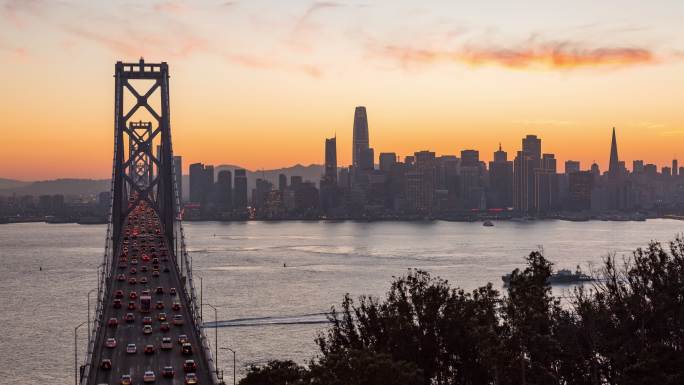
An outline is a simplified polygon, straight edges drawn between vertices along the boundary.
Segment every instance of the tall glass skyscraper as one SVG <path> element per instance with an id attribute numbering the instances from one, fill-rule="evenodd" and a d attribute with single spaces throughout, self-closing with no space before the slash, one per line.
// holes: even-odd
<path id="1" fill-rule="evenodd" d="M 364 106 L 359 106 L 355 108 L 353 131 L 353 149 L 352 164 L 357 169 L 361 169 L 368 168 L 363 163 L 365 157 L 366 159 L 369 148 L 369 142 L 368 123 L 366 109 Z"/>
<path id="2" fill-rule="evenodd" d="M 325 143 L 325 171 L 324 178 L 326 181 L 336 185 L 337 183 L 337 167 L 336 144 L 336 137 L 331 138 L 326 138 Z"/>

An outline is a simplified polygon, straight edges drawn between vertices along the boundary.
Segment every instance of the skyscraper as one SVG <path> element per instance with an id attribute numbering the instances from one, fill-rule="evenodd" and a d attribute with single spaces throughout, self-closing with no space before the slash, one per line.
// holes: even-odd
<path id="1" fill-rule="evenodd" d="M 461 151 L 461 167 L 479 167 L 479 151 L 477 150 L 466 149 Z"/>
<path id="2" fill-rule="evenodd" d="M 520 213 L 526 213 L 534 211 L 535 207 L 534 191 L 535 179 L 535 170 L 541 168 L 541 140 L 535 135 L 527 135 L 522 141 L 522 151 L 518 151 L 517 155 L 514 161 L 514 206 Z"/>
<path id="3" fill-rule="evenodd" d="M 526 153 L 530 158 L 539 160 L 541 157 L 541 139 L 534 135 L 528 135 L 522 139 L 522 151 Z"/>
<path id="4" fill-rule="evenodd" d="M 543 154 L 540 164 L 540 167 L 534 170 L 534 211 L 541 213 L 546 212 L 557 207 L 558 201 L 558 180 L 556 171 L 557 167 L 554 154 Z"/>
<path id="5" fill-rule="evenodd" d="M 281 173 L 278 177 L 279 179 L 278 188 L 281 192 L 285 190 L 287 187 L 287 177 L 285 174 Z"/>
<path id="6" fill-rule="evenodd" d="M 336 144 L 336 137 L 325 139 L 325 163 L 324 180 L 329 183 L 333 184 L 337 184 L 337 167 Z"/>
<path id="7" fill-rule="evenodd" d="M 672 174 L 673 176 L 677 176 L 678 174 L 678 163 L 677 159 L 673 159 L 672 162 Z"/>
<path id="8" fill-rule="evenodd" d="M 232 197 L 233 193 L 232 184 L 232 175 L 231 171 L 227 170 L 223 170 L 218 173 L 217 177 L 217 181 L 215 185 L 216 201 L 219 208 L 224 211 L 232 209 Z"/>
<path id="9" fill-rule="evenodd" d="M 387 173 L 391 172 L 392 168 L 396 163 L 397 159 L 396 154 L 392 152 L 388 153 L 380 153 L 379 158 L 379 165 L 380 171 Z"/>
<path id="10" fill-rule="evenodd" d="M 642 160 L 633 160 L 633 162 L 632 173 L 638 175 L 643 174 L 644 170 L 644 161 Z"/>
<path id="11" fill-rule="evenodd" d="M 579 161 L 567 160 L 565 163 L 565 174 L 568 175 L 580 171 L 580 163 Z"/>
<path id="12" fill-rule="evenodd" d="M 321 207 L 326 214 L 330 214 L 331 210 L 337 206 L 337 168 L 336 145 L 336 138 L 334 137 L 325 140 L 325 167 L 323 176 L 320 183 L 320 191 Z"/>
<path id="13" fill-rule="evenodd" d="M 355 168 L 360 169 L 362 168 L 362 158 L 364 155 L 364 151 L 369 150 L 369 137 L 367 115 L 365 106 L 357 106 L 355 109 L 353 131 L 353 149 L 352 164 Z"/>
<path id="14" fill-rule="evenodd" d="M 490 193 L 491 198 L 489 204 L 492 207 L 502 208 L 512 206 L 513 194 L 513 163 L 507 160 L 507 153 L 502 149 L 500 144 L 498 151 L 494 152 L 493 161 L 489 163 Z"/>
<path id="15" fill-rule="evenodd" d="M 214 180 L 214 167 L 209 165 L 206 166 L 201 163 L 190 164 L 189 173 L 190 171 L 190 201 L 197 203 L 206 203 L 209 196 L 213 188 Z"/>
<path id="16" fill-rule="evenodd" d="M 613 126 L 612 137 L 610 155 L 610 159 L 608 173 L 611 176 L 616 176 L 621 174 L 621 170 L 619 162 L 618 151 L 617 147 L 616 138 L 615 128 Z"/>
<path id="17" fill-rule="evenodd" d="M 242 169 L 235 169 L 234 172 L 234 186 L 235 184 L 233 200 L 235 209 L 241 210 L 247 208 L 248 196 L 248 192 L 246 170 Z"/>

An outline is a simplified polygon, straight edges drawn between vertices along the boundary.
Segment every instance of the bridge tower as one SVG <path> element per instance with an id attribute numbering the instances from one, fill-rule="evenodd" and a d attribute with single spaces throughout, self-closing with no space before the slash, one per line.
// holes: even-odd
<path id="1" fill-rule="evenodd" d="M 128 198 L 132 193 L 137 192 L 137 200 L 148 200 L 159 216 L 170 244 L 174 244 L 173 233 L 175 219 L 177 215 L 177 192 L 174 177 L 169 114 L 169 77 L 168 66 L 166 62 L 155 64 L 145 63 L 142 57 L 138 63 L 129 63 L 117 62 L 115 68 L 115 123 L 114 138 L 115 148 L 113 181 L 112 227 L 112 238 L 115 245 L 119 242 L 124 221 L 128 214 L 138 202 L 129 205 Z M 149 122 L 133 122 L 132 117 L 141 112 L 150 118 Z"/>

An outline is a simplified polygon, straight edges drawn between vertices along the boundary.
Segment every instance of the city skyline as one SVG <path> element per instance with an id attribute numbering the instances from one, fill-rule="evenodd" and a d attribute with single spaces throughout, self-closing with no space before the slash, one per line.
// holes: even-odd
<path id="1" fill-rule="evenodd" d="M 318 149 L 320 138 L 338 135 L 339 164 L 351 164 L 352 123 L 349 111 L 359 104 L 367 107 L 374 153 L 392 151 L 403 156 L 424 148 L 445 155 L 466 148 L 479 148 L 486 161 L 497 146 L 514 149 L 520 137 L 532 132 L 545 139 L 545 147 L 561 160 L 576 159 L 586 164 L 596 160 L 604 170 L 608 162 L 602 150 L 606 131 L 615 125 L 620 131 L 622 159 L 647 159 L 662 166 L 678 155 L 678 143 L 684 136 L 680 102 L 684 97 L 683 28 L 677 16 L 684 12 L 682 2 L 665 1 L 647 6 L 636 2 L 575 2 L 571 4 L 488 2 L 481 4 L 437 1 L 419 5 L 409 1 L 356 3 L 348 2 L 205 1 L 190 3 L 162 1 L 118 7 L 112 4 L 87 2 L 5 1 L 0 9 L 0 62 L 4 68 L 0 80 L 7 91 L 0 96 L 0 112 L 5 130 L 0 150 L 0 176 L 25 180 L 48 179 L 60 177 L 107 178 L 111 165 L 112 63 L 119 60 L 167 61 L 173 71 L 174 85 L 169 94 L 175 111 L 171 122 L 176 153 L 184 155 L 186 165 L 202 161 L 210 164 L 233 163 L 250 169 L 273 168 L 293 164 L 323 163 Z M 145 19 L 145 24 L 129 25 L 126 18 Z"/>

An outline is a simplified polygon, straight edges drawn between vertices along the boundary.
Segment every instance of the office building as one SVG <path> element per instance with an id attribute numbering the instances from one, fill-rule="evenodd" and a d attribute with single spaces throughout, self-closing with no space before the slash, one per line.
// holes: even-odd
<path id="1" fill-rule="evenodd" d="M 219 210 L 224 211 L 228 211 L 232 210 L 233 204 L 233 196 L 232 175 L 231 171 L 227 170 L 220 170 L 217 176 L 217 179 L 214 190 L 215 190 L 215 196 L 216 204 Z"/>
<path id="2" fill-rule="evenodd" d="M 355 108 L 353 131 L 353 144 L 352 165 L 358 169 L 363 169 L 365 165 L 363 160 L 368 156 L 366 152 L 369 148 L 369 137 L 368 122 L 366 108 L 363 106 L 359 106 Z"/>
<path id="3" fill-rule="evenodd" d="M 247 208 L 248 204 L 248 184 L 247 177 L 245 169 L 234 169 L 234 191 L 233 200 L 234 208 L 238 210 L 243 210 Z"/>
<path id="4" fill-rule="evenodd" d="M 580 162 L 578 161 L 568 160 L 565 162 L 565 166 L 564 171 L 566 175 L 581 171 L 580 168 Z"/>
<path id="5" fill-rule="evenodd" d="M 396 153 L 392 152 L 383 152 L 385 153 L 380 153 L 379 158 L 379 167 L 380 171 L 387 173 L 391 172 L 392 168 L 397 161 Z"/>

